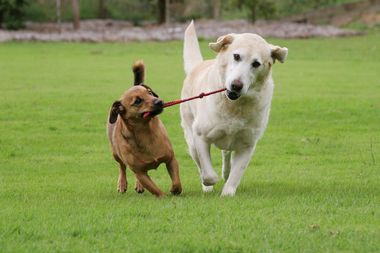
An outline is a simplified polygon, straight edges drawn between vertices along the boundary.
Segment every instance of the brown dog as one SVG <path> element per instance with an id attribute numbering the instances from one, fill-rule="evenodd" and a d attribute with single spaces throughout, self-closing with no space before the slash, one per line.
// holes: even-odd
<path id="1" fill-rule="evenodd" d="M 164 194 L 156 185 L 148 175 L 148 170 L 155 169 L 162 163 L 165 163 L 172 181 L 172 186 L 170 190 L 171 194 L 180 194 L 182 190 L 179 174 L 178 164 L 175 158 L 173 150 L 165 129 L 162 123 L 156 115 L 160 114 L 163 110 L 163 101 L 147 86 L 143 84 L 144 78 L 144 65 L 142 61 L 138 61 L 133 65 L 134 79 L 134 86 L 128 90 L 122 95 L 121 99 L 114 102 L 109 113 L 107 128 L 108 136 L 111 145 L 114 158 L 119 163 L 120 169 L 118 184 L 118 192 L 125 192 L 127 188 L 126 165 L 136 174 L 136 184 L 135 188 L 136 192 L 141 193 L 146 189 L 150 192 L 158 197 L 162 197 Z"/>

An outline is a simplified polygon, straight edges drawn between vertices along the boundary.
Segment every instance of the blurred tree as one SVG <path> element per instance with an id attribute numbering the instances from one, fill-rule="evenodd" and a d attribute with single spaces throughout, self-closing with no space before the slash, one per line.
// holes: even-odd
<path id="1" fill-rule="evenodd" d="M 72 0 L 72 8 L 73 22 L 73 26 L 75 30 L 78 30 L 80 27 L 80 9 L 78 0 Z"/>
<path id="2" fill-rule="evenodd" d="M 61 28 L 61 0 L 56 0 L 56 15 L 57 23 L 59 27 L 60 30 Z"/>
<path id="3" fill-rule="evenodd" d="M 347 0 L 282 0 L 277 4 L 278 6 L 277 10 L 279 15 L 282 16 L 287 16 L 310 11 L 330 6 L 338 5 L 339 4 L 343 4 L 347 2 L 353 2 L 355 1 Z"/>
<path id="4" fill-rule="evenodd" d="M 248 9 L 249 13 L 249 19 L 253 22 L 254 22 L 260 17 L 267 19 L 272 18 L 276 11 L 275 4 L 270 0 L 237 0 L 236 3 L 240 9 L 241 8 L 244 7 Z"/>
<path id="5" fill-rule="evenodd" d="M 212 17 L 214 18 L 212 19 L 218 20 L 220 19 L 221 5 L 221 0 L 212 0 L 213 13 Z"/>
<path id="6" fill-rule="evenodd" d="M 161 24 L 170 22 L 170 14 L 169 10 L 170 6 L 170 1 L 168 0 L 159 0 L 157 1 L 158 11 L 158 23 Z"/>
<path id="7" fill-rule="evenodd" d="M 27 4 L 27 0 L 0 0 L 0 26 L 5 25 L 5 28 L 12 30 L 16 30 L 24 27 L 23 19 L 24 17 L 24 8 Z"/>
<path id="8" fill-rule="evenodd" d="M 4 18 L 6 10 L 6 5 L 2 2 L 4 2 L 4 0 L 0 0 L 0 28 L 1 28 Z"/>
<path id="9" fill-rule="evenodd" d="M 203 1 L 191 0 L 185 0 L 181 1 L 178 1 L 178 6 L 182 6 L 179 8 L 177 13 L 173 13 L 173 15 L 176 19 L 177 20 L 184 22 L 190 19 L 211 18 L 213 17 L 214 8 L 213 4 L 214 0 Z"/>
<path id="10" fill-rule="evenodd" d="M 105 4 L 105 0 L 99 0 L 99 6 L 98 13 L 98 17 L 102 19 L 106 18 L 108 16 L 108 12 L 107 8 Z"/>

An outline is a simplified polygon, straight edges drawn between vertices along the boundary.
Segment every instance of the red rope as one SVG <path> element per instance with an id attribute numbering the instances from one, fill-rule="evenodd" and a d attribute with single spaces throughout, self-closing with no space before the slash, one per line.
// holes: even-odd
<path id="1" fill-rule="evenodd" d="M 191 97 L 189 98 L 176 100 L 165 103 L 164 102 L 163 108 L 168 107 L 185 102 L 196 99 L 200 98 L 200 99 L 206 96 L 207 96 L 218 93 L 222 92 L 226 90 L 226 88 L 222 88 L 224 89 L 221 89 L 206 93 L 203 92 L 201 93 L 197 96 Z M 150 112 L 146 112 L 143 114 L 143 118 L 147 118 L 150 114 Z"/>
<path id="2" fill-rule="evenodd" d="M 203 92 L 201 93 L 197 96 L 191 97 L 189 98 L 176 100 L 165 103 L 163 107 L 168 107 L 185 102 L 196 99 L 200 98 L 201 99 L 206 96 L 207 96 L 218 93 L 222 92 L 226 90 L 226 88 L 223 88 L 218 90 L 206 93 Z"/>

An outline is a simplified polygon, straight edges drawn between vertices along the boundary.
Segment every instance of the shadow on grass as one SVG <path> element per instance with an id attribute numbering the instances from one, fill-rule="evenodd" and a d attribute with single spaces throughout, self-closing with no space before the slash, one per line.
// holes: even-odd
<path id="1" fill-rule="evenodd" d="M 246 183 L 240 186 L 237 191 L 234 199 L 248 198 L 257 199 L 277 199 L 300 198 L 306 197 L 322 199 L 339 197 L 343 198 L 348 196 L 355 197 L 364 197 L 369 198 L 380 195 L 380 187 L 373 184 L 363 184 L 355 183 L 349 184 L 341 182 L 328 182 L 330 183 L 308 181 L 310 182 L 296 182 L 294 183 L 278 181 L 272 182 L 252 182 L 248 184 Z M 190 185 L 184 188 L 182 195 L 174 196 L 167 191 L 164 199 L 196 199 L 215 199 L 219 198 L 222 191 L 223 183 L 219 182 L 215 187 L 213 192 L 203 193 L 200 185 Z M 131 188 L 126 192 L 128 193 L 121 194 L 114 191 L 98 192 L 98 194 L 102 196 L 102 199 L 119 199 L 142 200 L 155 199 L 155 197 L 146 191 L 142 194 L 138 194 Z"/>
<path id="2" fill-rule="evenodd" d="M 277 182 L 255 182 L 249 185 L 245 185 L 237 190 L 237 194 L 242 196 L 265 197 L 270 197 L 268 198 L 277 197 L 306 196 L 336 196 L 357 195 L 355 194 L 369 196 L 379 194 L 380 192 L 380 187 L 373 185 L 360 184 L 356 183 L 350 184 L 338 182 L 331 182 L 327 183 L 310 181 L 306 183 L 299 182 L 295 183 L 281 182 L 275 181 Z"/>

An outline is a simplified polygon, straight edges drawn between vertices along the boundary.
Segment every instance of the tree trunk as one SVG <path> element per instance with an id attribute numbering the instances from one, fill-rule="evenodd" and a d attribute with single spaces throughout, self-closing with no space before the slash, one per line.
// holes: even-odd
<path id="1" fill-rule="evenodd" d="M 220 19 L 221 5 L 221 0 L 214 0 L 212 1 L 213 7 L 213 19 L 218 20 Z"/>
<path id="2" fill-rule="evenodd" d="M 108 13 L 107 9 L 105 5 L 105 0 L 99 0 L 98 18 L 99 17 L 101 19 L 103 19 L 107 17 L 107 13 Z"/>
<path id="3" fill-rule="evenodd" d="M 61 31 L 61 0 L 56 0 L 56 17 L 58 26 L 60 31 Z"/>
<path id="4" fill-rule="evenodd" d="M 166 0 L 165 3 L 165 23 L 169 23 L 170 21 L 170 0 Z"/>
<path id="5" fill-rule="evenodd" d="M 170 14 L 169 10 L 170 2 L 169 0 L 158 0 L 157 5 L 158 3 L 158 22 L 159 24 L 168 23 L 170 19 Z"/>
<path id="6" fill-rule="evenodd" d="M 73 26 L 75 30 L 79 29 L 80 27 L 80 10 L 78 0 L 72 0 L 72 4 L 73 20 Z"/>
<path id="7" fill-rule="evenodd" d="M 259 2 L 258 0 L 252 0 L 248 2 L 249 12 L 250 10 L 250 17 L 249 17 L 252 23 L 254 23 L 257 19 L 257 9 Z"/>

